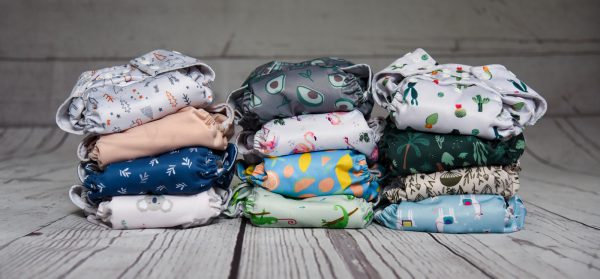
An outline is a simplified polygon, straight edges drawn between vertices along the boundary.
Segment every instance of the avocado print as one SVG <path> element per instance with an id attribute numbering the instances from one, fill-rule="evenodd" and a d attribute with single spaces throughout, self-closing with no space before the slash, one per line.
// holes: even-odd
<path id="1" fill-rule="evenodd" d="M 465 117 L 467 113 L 465 109 L 464 108 L 463 109 L 461 104 L 456 104 L 455 107 L 456 107 L 455 114 L 456 117 L 461 118 Z"/>
<path id="2" fill-rule="evenodd" d="M 337 88 L 346 86 L 345 79 L 345 77 L 340 74 L 336 74 L 330 74 L 328 77 L 328 79 L 330 83 L 332 86 Z"/>
<path id="3" fill-rule="evenodd" d="M 482 98 L 483 97 L 479 94 L 472 98 L 472 99 L 478 106 L 478 112 L 483 112 L 483 105 L 489 103 L 490 99 L 486 97 Z"/>
<path id="4" fill-rule="evenodd" d="M 416 89 L 414 88 L 416 84 L 416 82 L 410 82 L 407 84 L 407 88 L 404 90 L 403 99 L 403 103 L 408 103 L 407 99 L 406 99 L 409 93 L 411 94 L 411 99 L 410 104 L 413 105 L 418 106 L 418 93 Z"/>
<path id="5" fill-rule="evenodd" d="M 321 93 L 317 91 L 307 87 L 302 86 L 298 86 L 297 89 L 297 96 L 299 101 L 303 104 L 307 106 L 315 107 L 321 105 L 324 101 L 324 95 Z"/>
<path id="6" fill-rule="evenodd" d="M 437 124 L 438 120 L 438 113 L 434 113 L 430 115 L 425 119 L 425 128 L 430 129 L 434 128 L 433 127 L 433 125 Z"/>
<path id="7" fill-rule="evenodd" d="M 272 94 L 277 94 L 282 92 L 284 88 L 285 84 L 285 75 L 282 74 L 272 79 L 265 84 L 265 89 L 267 93 Z"/>
<path id="8" fill-rule="evenodd" d="M 253 94 L 252 98 L 250 104 L 249 102 L 250 107 L 254 108 L 259 107 L 262 105 L 262 99 L 256 95 Z"/>
<path id="9" fill-rule="evenodd" d="M 344 98 L 340 98 L 335 101 L 335 107 L 340 110 L 343 111 L 350 111 L 354 109 L 355 107 L 354 103 L 352 100 Z"/>
<path id="10" fill-rule="evenodd" d="M 513 86 L 519 90 L 519 91 L 524 92 L 528 92 L 528 89 L 525 83 L 521 81 L 517 82 L 514 80 L 507 80 L 510 81 L 513 85 Z"/>

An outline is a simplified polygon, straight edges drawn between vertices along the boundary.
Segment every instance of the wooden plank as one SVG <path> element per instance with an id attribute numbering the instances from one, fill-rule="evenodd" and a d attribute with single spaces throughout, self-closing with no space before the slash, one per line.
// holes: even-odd
<path id="1" fill-rule="evenodd" d="M 378 225 L 374 225 L 362 230 L 291 229 L 259 228 L 249 224 L 246 229 L 241 257 L 240 274 L 241 278 L 376 278 L 435 277 L 446 276 L 466 278 L 479 278 L 487 276 L 481 271 L 433 240 L 430 235 L 421 233 L 409 233 L 389 230 Z"/>
<path id="2" fill-rule="evenodd" d="M 595 98 L 596 88 L 600 88 L 600 80 L 595 77 L 594 73 L 600 72 L 600 55 L 536 57 L 486 56 L 472 56 L 458 57 L 454 55 L 438 57 L 435 48 L 432 54 L 442 63 L 458 62 L 473 65 L 497 63 L 504 64 L 545 97 L 551 106 L 548 115 L 594 115 L 600 105 L 600 98 Z M 66 98 L 79 75 L 82 71 L 126 63 L 126 58 L 108 61 L 59 61 L 37 62 L 0 62 L 0 75 L 6 78 L 0 80 L 0 92 L 19 92 L 19 94 L 7 94 L 0 99 L 0 125 L 18 126 L 23 125 L 55 125 L 55 114 L 58 107 Z M 215 90 L 217 102 L 222 102 L 232 90 L 237 89 L 250 72 L 257 66 L 271 60 L 271 58 L 217 58 L 204 60 L 216 70 Z M 395 56 L 349 58 L 355 62 L 370 64 L 375 72 L 381 69 L 405 52 L 399 50 Z M 278 57 L 284 60 L 297 61 L 301 58 Z M 549 79 L 548 76 L 557 76 L 562 78 Z M 544 75 L 539 74 L 539 69 L 544 69 Z M 302 59 L 311 58 L 307 56 Z"/>
<path id="3" fill-rule="evenodd" d="M 431 0 L 415 2 L 388 0 L 378 2 L 375 9 L 371 3 L 355 0 L 350 2 L 339 0 L 325 2 L 314 0 L 300 2 L 267 0 L 249 2 L 240 0 L 210 3 L 187 0 L 175 3 L 153 0 L 140 5 L 133 1 L 60 1 L 54 0 L 41 3 L 26 1 L 0 2 L 0 26 L 11 26 L 1 30 L 0 54 L 5 57 L 19 59 L 131 57 L 150 47 L 175 48 L 187 53 L 203 56 L 299 56 L 335 53 L 342 55 L 360 54 L 397 55 L 399 49 L 406 50 L 419 46 L 454 53 L 563 53 L 598 52 L 599 34 L 596 27 L 600 22 L 596 14 L 600 7 L 596 0 L 559 0 L 518 2 L 461 0 L 450 3 Z"/>
<path id="4" fill-rule="evenodd" d="M 165 230 L 159 229 L 137 230 L 113 230 L 103 229 L 86 221 L 81 215 L 75 214 L 66 217 L 0 248 L 0 278 L 31 278 L 40 276 L 54 278 L 170 278 L 174 277 L 179 278 L 228 278 L 235 242 L 240 225 L 240 219 L 220 220 L 209 226 L 183 230 Z"/>
<path id="5" fill-rule="evenodd" d="M 460 255 L 481 268 L 489 271 L 494 277 L 505 278 L 597 278 L 600 273 L 600 260 L 597 256 L 600 246 L 600 234 L 597 229 L 591 228 L 547 212 L 538 207 L 528 204 L 528 212 L 525 230 L 513 234 L 505 235 L 454 235 L 434 234 L 433 237 Z"/>

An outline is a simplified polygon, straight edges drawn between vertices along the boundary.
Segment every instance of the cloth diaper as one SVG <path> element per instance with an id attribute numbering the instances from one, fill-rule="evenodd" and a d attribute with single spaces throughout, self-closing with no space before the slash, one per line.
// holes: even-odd
<path id="1" fill-rule="evenodd" d="M 81 75 L 67 100 L 59 107 L 56 117 L 56 122 L 61 129 L 69 133 L 80 134 L 88 133 L 105 134 L 123 131 L 163 117 L 187 106 L 198 107 L 207 107 L 213 100 L 211 84 L 215 76 L 214 70 L 206 64 L 194 58 L 186 56 L 174 51 L 155 50 L 140 57 L 130 60 L 129 64 L 85 72 Z"/>
<path id="2" fill-rule="evenodd" d="M 397 129 L 394 124 L 388 121 L 385 125 L 381 139 L 378 144 L 381 157 L 381 163 L 387 167 L 386 172 L 393 176 L 405 176 L 418 173 L 430 173 L 438 171 L 447 171 L 459 168 L 475 166 L 508 165 L 517 163 L 524 151 L 526 146 L 523 134 L 516 135 L 502 140 L 487 140 L 473 136 L 425 133 L 412 130 L 406 131 Z M 382 126 L 378 126 L 377 131 L 382 130 Z M 383 123 L 380 118 L 377 123 Z"/>
<path id="3" fill-rule="evenodd" d="M 233 144 L 229 144 L 226 150 L 222 151 L 209 149 L 204 147 L 191 147 L 183 148 L 154 157 L 145 157 L 133 160 L 110 164 L 101 172 L 93 162 L 84 162 L 80 164 L 79 175 L 83 184 L 89 191 L 86 196 L 95 204 L 105 198 L 124 195 L 142 195 L 146 194 L 163 195 L 185 195 L 196 194 L 207 190 L 212 187 L 228 188 L 232 178 L 233 173 L 232 169 L 237 155 L 237 147 Z"/>
<path id="4" fill-rule="evenodd" d="M 543 98 L 502 65 L 472 66 L 457 64 L 448 64 L 438 65 L 423 49 L 418 49 L 397 60 L 380 72 L 375 75 L 373 85 L 373 96 L 376 102 L 390 112 L 391 116 L 399 129 L 412 128 L 416 130 L 444 134 L 455 132 L 465 135 L 472 135 L 486 139 L 498 139 L 520 134 L 525 126 L 534 125 L 546 112 L 547 104 Z"/>
<path id="5" fill-rule="evenodd" d="M 329 195 L 349 194 L 372 201 L 376 198 L 379 192 L 379 183 L 377 175 L 372 173 L 367 164 L 365 155 L 353 150 L 334 150 L 264 158 L 263 162 L 257 165 L 247 165 L 241 161 L 237 163 L 237 175 L 241 180 L 287 197 L 300 198 Z"/>
<path id="6" fill-rule="evenodd" d="M 364 228 L 372 222 L 373 216 L 373 204 L 361 198 L 357 198 L 352 195 L 332 195 L 300 199 L 292 199 L 266 190 L 260 187 L 252 187 L 244 186 L 235 191 L 237 199 L 231 201 L 229 205 L 234 216 L 242 214 L 252 222 L 255 226 L 264 227 L 313 228 L 345 229 L 354 228 Z"/>
<path id="7" fill-rule="evenodd" d="M 185 196 L 161 195 L 147 195 L 117 196 L 108 201 L 102 202 L 98 205 L 90 204 L 85 196 L 86 190 L 82 185 L 75 185 L 70 190 L 69 194 L 72 201 L 75 205 L 82 209 L 90 222 L 109 228 L 116 229 L 168 228 L 175 227 L 186 228 L 204 225 L 209 223 L 220 214 L 226 205 L 228 191 L 223 189 L 211 188 L 204 192 L 198 194 Z"/>
<path id="8" fill-rule="evenodd" d="M 252 153 L 261 156 L 280 156 L 317 151 L 340 149 L 353 149 L 367 155 L 370 160 L 376 161 L 378 154 L 376 146 L 378 139 L 360 111 L 354 110 L 350 112 L 334 112 L 323 114 L 312 114 L 272 120 L 264 124 L 258 132 L 243 131 L 238 138 L 237 144 L 242 154 Z"/>
<path id="9" fill-rule="evenodd" d="M 228 101 L 236 109 L 236 120 L 245 130 L 258 131 L 264 123 L 277 118 L 285 118 L 303 114 L 324 113 L 335 111 L 350 111 L 357 109 L 368 118 L 373 106 L 373 101 L 369 93 L 369 89 L 372 75 L 370 67 L 364 64 L 355 64 L 339 58 L 327 57 L 296 63 L 273 61 L 258 67 L 250 75 L 241 87 L 230 94 Z"/>
<path id="10" fill-rule="evenodd" d="M 384 187 L 382 195 L 393 203 L 399 203 L 403 201 L 419 201 L 431 197 L 446 195 L 481 194 L 495 194 L 500 195 L 507 199 L 515 195 L 520 186 L 518 173 L 521 168 L 517 165 L 509 166 L 489 166 L 462 168 L 450 171 L 436 172 L 429 174 L 414 174 L 403 177 L 392 178 L 390 184 Z"/>
<path id="11" fill-rule="evenodd" d="M 430 198 L 417 202 L 403 202 L 399 204 L 392 204 L 375 213 L 375 221 L 389 228 L 407 231 L 413 231 L 437 233 L 508 233 L 517 231 L 523 228 L 526 212 L 525 206 L 517 194 L 506 203 L 504 197 L 497 195 L 448 195 Z"/>
<path id="12" fill-rule="evenodd" d="M 101 169 L 111 163 L 155 155 L 189 146 L 200 146 L 218 150 L 226 150 L 229 139 L 234 135 L 233 109 L 228 104 L 218 104 L 202 109 L 198 109 L 191 107 L 186 107 L 175 113 L 158 120 L 118 133 L 100 136 L 96 135 L 89 136 L 83 140 L 78 149 L 79 158 L 83 161 L 94 160 Z"/>

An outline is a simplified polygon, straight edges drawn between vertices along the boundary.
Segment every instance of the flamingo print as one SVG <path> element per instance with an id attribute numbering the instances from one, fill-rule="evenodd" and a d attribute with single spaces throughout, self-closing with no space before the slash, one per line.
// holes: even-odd
<path id="1" fill-rule="evenodd" d="M 263 131 L 264 131 L 261 137 L 260 137 L 262 141 L 259 141 L 259 145 L 262 153 L 269 154 L 273 152 L 278 144 L 279 138 L 276 136 L 272 137 L 274 138 L 270 140 L 267 139 L 270 133 L 270 129 L 263 127 Z"/>
<path id="2" fill-rule="evenodd" d="M 344 141 L 347 145 L 349 148 L 357 150 L 356 149 L 349 141 L 349 138 L 348 137 L 344 137 Z"/>
<path id="3" fill-rule="evenodd" d="M 326 119 L 333 125 L 338 125 L 342 123 L 341 119 L 337 114 L 333 113 L 327 113 L 326 115 Z"/>
<path id="4" fill-rule="evenodd" d="M 294 147 L 293 152 L 294 154 L 303 153 L 307 153 L 315 150 L 315 145 L 310 141 L 311 137 L 316 143 L 317 138 L 313 132 L 309 131 L 304 134 L 304 137 L 305 141 L 309 144 L 301 143 L 298 144 Z"/>

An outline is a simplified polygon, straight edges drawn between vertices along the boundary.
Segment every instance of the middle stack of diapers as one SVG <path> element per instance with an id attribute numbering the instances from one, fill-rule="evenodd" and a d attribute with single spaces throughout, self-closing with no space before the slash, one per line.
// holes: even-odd
<path id="1" fill-rule="evenodd" d="M 373 204 L 378 198 L 379 190 L 378 171 L 373 171 L 378 156 L 377 145 L 378 138 L 365 119 L 369 117 L 373 104 L 369 91 L 371 71 L 369 66 L 329 57 L 296 63 L 274 61 L 256 68 L 240 88 L 231 93 L 228 101 L 236 109 L 236 119 L 243 129 L 236 141 L 245 159 L 237 163 L 237 174 L 242 181 L 235 190 L 228 212 L 230 216 L 245 215 L 255 226 L 286 227 L 363 228 L 372 222 L 373 214 Z"/>
<path id="2" fill-rule="evenodd" d="M 455 64 L 439 64 L 421 48 L 397 60 L 374 77 L 373 88 L 374 99 L 389 112 L 388 120 L 377 120 L 378 131 L 383 131 L 379 145 L 382 164 L 386 166 L 385 188 L 382 195 L 392 204 L 375 213 L 375 219 L 387 227 L 400 230 L 451 233 L 513 232 L 522 228 L 526 212 L 524 205 L 517 193 L 519 186 L 519 159 L 525 150 L 525 140 L 522 133 L 525 126 L 533 125 L 546 112 L 546 101 L 502 65 L 474 66 Z"/>
<path id="3" fill-rule="evenodd" d="M 130 61 L 127 65 L 86 72 L 81 75 L 71 95 L 59 109 L 56 122 L 65 131 L 77 134 L 88 134 L 78 148 L 78 155 L 81 160 L 78 171 L 81 184 L 71 187 L 70 196 L 74 204 L 83 209 L 90 222 L 116 229 L 180 227 L 184 228 L 206 224 L 219 215 L 225 207 L 237 152 L 236 146 L 228 143 L 234 131 L 233 122 L 233 110 L 228 104 L 212 104 L 213 94 L 210 86 L 214 78 L 214 71 L 207 65 L 196 59 L 172 51 L 156 50 Z"/>

